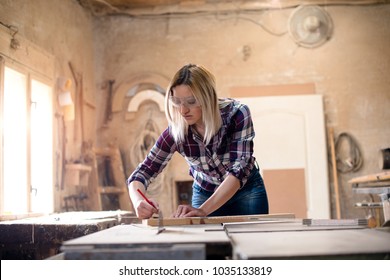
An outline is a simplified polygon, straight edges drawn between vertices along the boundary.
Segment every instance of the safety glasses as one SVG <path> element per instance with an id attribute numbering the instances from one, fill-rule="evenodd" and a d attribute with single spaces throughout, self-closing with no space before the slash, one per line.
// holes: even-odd
<path id="1" fill-rule="evenodd" d="M 189 97 L 181 98 L 173 96 L 169 96 L 169 100 L 174 107 L 179 108 L 182 106 L 189 108 L 199 107 L 200 105 L 198 101 L 193 96 Z"/>

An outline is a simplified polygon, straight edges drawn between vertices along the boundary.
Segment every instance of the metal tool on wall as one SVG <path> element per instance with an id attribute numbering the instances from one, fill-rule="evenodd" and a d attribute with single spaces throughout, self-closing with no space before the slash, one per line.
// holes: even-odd
<path id="1" fill-rule="evenodd" d="M 85 142 L 84 141 L 84 130 L 83 109 L 84 100 L 83 95 L 83 81 L 82 74 L 78 73 L 74 68 L 71 62 L 69 62 L 69 66 L 71 70 L 73 77 L 75 81 L 76 88 L 75 99 L 75 115 L 74 136 L 74 140 L 75 142 L 78 138 L 78 131 L 79 129 L 78 124 L 80 125 L 81 137 L 81 143 Z"/>
<path id="2" fill-rule="evenodd" d="M 113 85 L 115 82 L 115 80 L 109 80 L 108 83 L 108 93 L 106 105 L 106 109 L 104 119 L 103 127 L 107 127 L 108 126 L 108 122 L 112 120 L 112 107 L 113 89 Z"/>

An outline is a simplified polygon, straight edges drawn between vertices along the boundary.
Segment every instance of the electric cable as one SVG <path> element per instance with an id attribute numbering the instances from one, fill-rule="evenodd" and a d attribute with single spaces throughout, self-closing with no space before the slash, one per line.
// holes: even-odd
<path id="1" fill-rule="evenodd" d="M 349 134 L 344 132 L 339 134 L 335 142 L 336 160 L 337 170 L 342 173 L 357 172 L 363 165 L 363 159 L 361 151 L 359 146 L 355 139 Z"/>

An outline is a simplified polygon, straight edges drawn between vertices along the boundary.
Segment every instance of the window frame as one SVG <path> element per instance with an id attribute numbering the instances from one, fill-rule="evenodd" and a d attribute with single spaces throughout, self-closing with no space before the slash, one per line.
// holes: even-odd
<path id="1" fill-rule="evenodd" d="M 52 208 L 55 212 L 55 180 L 56 169 L 55 160 L 56 152 L 55 135 L 57 130 L 55 118 L 56 107 L 55 96 L 54 70 L 55 60 L 53 56 L 30 42 L 19 36 L 17 38 L 21 46 L 17 49 L 11 49 L 10 42 L 13 38 L 7 29 L 0 27 L 0 137 L 0 161 L 1 165 L 0 170 L 0 220 L 20 219 L 21 217 L 38 216 L 45 213 L 35 213 L 31 211 L 31 162 L 31 133 L 30 129 L 31 119 L 31 84 L 33 79 L 48 86 L 51 90 L 51 106 L 52 120 L 51 124 L 52 128 L 52 135 L 51 139 L 52 145 L 52 156 L 51 160 L 52 170 Z M 26 75 L 26 87 L 27 139 L 27 182 L 26 188 L 27 196 L 27 213 L 14 213 L 10 214 L 4 213 L 4 186 L 3 177 L 4 179 L 3 163 L 4 153 L 3 132 L 4 130 L 3 123 L 4 85 L 5 66 Z"/>

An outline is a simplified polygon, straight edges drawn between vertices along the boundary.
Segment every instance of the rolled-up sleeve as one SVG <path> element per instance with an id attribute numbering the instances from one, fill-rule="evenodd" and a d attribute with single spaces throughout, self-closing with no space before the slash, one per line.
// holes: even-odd
<path id="1" fill-rule="evenodd" d="M 176 150 L 176 145 L 174 140 L 170 133 L 170 129 L 168 127 L 159 137 L 154 145 L 142 163 L 140 163 L 127 180 L 127 184 L 129 184 L 133 181 L 139 181 L 144 184 L 146 189 L 150 183 L 157 175 L 161 173 L 166 166 Z"/>
<path id="2" fill-rule="evenodd" d="M 255 160 L 253 156 L 253 141 L 255 134 L 252 120 L 250 112 L 248 106 L 242 104 L 231 120 L 231 132 L 230 155 L 230 166 L 228 172 L 237 178 L 240 182 L 241 187 L 245 184 L 250 173 L 254 165 Z"/>

